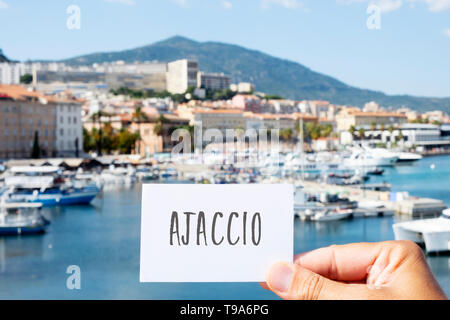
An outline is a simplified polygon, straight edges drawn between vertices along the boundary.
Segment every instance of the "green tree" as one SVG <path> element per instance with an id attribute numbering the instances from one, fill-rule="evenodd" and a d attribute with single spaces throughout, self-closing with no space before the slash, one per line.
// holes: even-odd
<path id="1" fill-rule="evenodd" d="M 136 143 L 138 139 L 138 134 L 136 133 L 132 133 L 127 130 L 123 128 L 122 128 L 117 135 L 118 145 L 119 152 L 123 154 L 129 154 L 135 149 Z"/>
<path id="2" fill-rule="evenodd" d="M 154 130 L 153 130 L 156 135 L 159 136 L 163 134 L 164 124 L 168 122 L 167 118 L 162 115 L 160 115 L 156 123 L 155 122 Z"/>
<path id="3" fill-rule="evenodd" d="M 33 76 L 30 74 L 25 74 L 20 77 L 20 83 L 25 84 L 30 84 L 33 80 Z"/>
<path id="4" fill-rule="evenodd" d="M 185 94 L 189 94 L 193 95 L 196 88 L 195 86 L 189 86 L 186 91 Z"/>
<path id="5" fill-rule="evenodd" d="M 349 131 L 352 135 L 353 136 L 354 136 L 356 131 L 356 127 L 353 125 L 351 125 L 349 129 Z"/>
<path id="6" fill-rule="evenodd" d="M 141 123 L 144 122 L 148 121 L 149 119 L 146 113 L 142 111 L 142 106 L 138 106 L 133 114 L 133 121 L 137 122 L 138 126 L 138 144 L 137 142 L 138 150 L 138 154 L 140 154 L 141 150 L 140 151 L 141 132 Z"/>
<path id="7" fill-rule="evenodd" d="M 360 128 L 358 131 L 359 137 L 362 139 L 366 138 L 365 137 L 366 130 L 364 128 Z"/>
<path id="8" fill-rule="evenodd" d="M 162 124 L 160 123 L 155 123 L 153 130 L 154 134 L 158 136 L 162 135 L 163 129 Z"/>
<path id="9" fill-rule="evenodd" d="M 107 154 L 111 154 L 113 150 L 117 150 L 118 148 L 118 142 L 117 137 L 111 124 L 107 122 L 104 126 L 101 139 L 102 139 L 102 143 L 101 144 L 103 149 Z"/>
<path id="10" fill-rule="evenodd" d="M 97 143 L 97 153 L 100 157 L 102 154 L 103 131 L 102 129 L 103 125 L 102 120 L 103 117 L 109 117 L 111 116 L 107 113 L 101 110 L 99 110 L 99 111 L 91 115 L 91 120 L 97 123 L 98 127 L 98 134 L 100 136 L 96 139 Z"/>
<path id="11" fill-rule="evenodd" d="M 89 131 L 84 128 L 83 129 L 83 150 L 88 153 L 96 149 L 96 143 L 95 136 L 89 132 Z"/>
<path id="12" fill-rule="evenodd" d="M 35 131 L 33 145 L 31 154 L 31 158 L 34 159 L 39 159 L 41 154 L 41 151 L 39 143 L 39 135 L 38 131 Z"/>
<path id="13" fill-rule="evenodd" d="M 394 126 L 392 125 L 390 125 L 388 129 L 389 133 L 392 134 L 394 130 Z"/>
<path id="14" fill-rule="evenodd" d="M 270 100 L 284 100 L 284 98 L 282 96 L 274 94 L 269 94 L 271 95 L 267 95 L 266 94 L 265 99 Z"/>
<path id="15" fill-rule="evenodd" d="M 320 136 L 323 137 L 329 137 L 331 134 L 333 130 L 333 128 L 331 124 L 327 124 L 323 125 L 319 125 L 320 129 Z"/>
<path id="16" fill-rule="evenodd" d="M 281 129 L 279 134 L 282 139 L 282 140 L 286 141 L 290 141 L 292 139 L 293 133 L 292 129 L 288 128 L 286 129 Z"/>

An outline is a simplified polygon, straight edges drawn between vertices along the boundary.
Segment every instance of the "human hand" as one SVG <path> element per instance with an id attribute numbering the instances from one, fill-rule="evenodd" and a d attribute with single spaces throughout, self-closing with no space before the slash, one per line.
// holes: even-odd
<path id="1" fill-rule="evenodd" d="M 417 299 L 430 300 L 447 298 L 431 272 L 421 249 L 415 243 L 408 241 L 389 241 L 376 243 L 359 243 L 344 245 L 335 245 L 298 255 L 294 259 L 294 263 L 276 263 L 270 270 L 267 276 L 267 282 L 260 284 L 265 288 L 271 290 L 284 299 L 295 300 L 316 300 L 399 299 L 410 300 Z"/>

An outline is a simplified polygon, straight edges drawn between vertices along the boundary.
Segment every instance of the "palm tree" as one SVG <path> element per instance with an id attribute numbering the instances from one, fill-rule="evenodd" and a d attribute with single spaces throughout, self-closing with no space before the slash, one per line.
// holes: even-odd
<path id="1" fill-rule="evenodd" d="M 140 140 L 141 142 L 141 123 L 147 121 L 148 121 L 148 117 L 146 113 L 143 111 L 142 110 L 142 106 L 138 106 L 133 114 L 133 118 L 132 116 L 134 122 L 137 122 L 138 126 L 138 132 L 139 130 L 138 139 L 138 143 L 137 141 L 138 149 L 138 154 L 140 154 L 141 150 L 140 150 L 141 145 Z"/>
<path id="2" fill-rule="evenodd" d="M 353 125 L 351 125 L 349 129 L 349 131 L 352 135 L 353 137 L 356 131 L 356 127 Z"/>
<path id="3" fill-rule="evenodd" d="M 403 140 L 404 137 L 401 131 L 399 131 L 399 133 L 397 137 L 397 141 L 399 142 Z"/>
<path id="4" fill-rule="evenodd" d="M 358 132 L 359 133 L 359 137 L 363 140 L 364 139 L 366 130 L 364 128 L 360 128 Z"/>
<path id="5" fill-rule="evenodd" d="M 388 130 L 390 133 L 391 134 L 392 134 L 394 130 L 394 126 L 392 125 L 390 125 L 388 129 Z"/>
<path id="6" fill-rule="evenodd" d="M 394 126 L 392 125 L 390 125 L 388 129 L 388 130 L 390 134 L 390 141 L 393 142 L 393 138 L 392 134 L 393 136 Z"/>
<path id="7" fill-rule="evenodd" d="M 97 142 L 97 152 L 98 156 L 101 156 L 102 154 L 102 142 L 103 136 L 102 123 L 101 118 L 104 117 L 109 117 L 111 116 L 107 113 L 101 110 L 99 110 L 91 115 L 91 120 L 97 123 L 99 131 L 99 138 Z"/>
<path id="8" fill-rule="evenodd" d="M 154 129 L 154 133 L 157 135 L 161 135 L 163 132 L 163 127 L 164 123 L 167 123 L 167 119 L 163 116 L 165 115 L 160 115 L 155 125 Z"/>

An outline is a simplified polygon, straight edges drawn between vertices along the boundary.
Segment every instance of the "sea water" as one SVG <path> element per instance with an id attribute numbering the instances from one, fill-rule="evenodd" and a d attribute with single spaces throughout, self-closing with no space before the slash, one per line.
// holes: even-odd
<path id="1" fill-rule="evenodd" d="M 139 283 L 140 225 L 140 186 L 136 185 L 133 189 L 104 192 L 89 206 L 43 208 L 43 212 L 52 222 L 46 234 L 36 236 L 0 237 L 0 299 L 269 299 L 276 298 L 274 294 L 263 289 L 256 283 L 161 284 Z M 295 221 L 295 252 L 298 253 L 333 244 L 343 244 L 355 242 L 393 240 L 394 236 L 392 226 L 397 217 L 364 218 L 322 223 Z M 387 169 L 383 176 L 372 178 L 372 183 L 385 181 L 393 185 L 393 191 L 407 191 L 412 195 L 441 199 L 450 205 L 450 156 L 439 156 L 426 158 L 411 165 L 404 165 Z M 427 256 L 433 272 L 448 295 L 450 295 L 450 256 L 446 254 Z M 72 265 L 79 266 L 81 273 L 81 290 L 70 290 L 67 285 L 67 268 Z M 178 267 L 183 268 L 183 261 Z"/>

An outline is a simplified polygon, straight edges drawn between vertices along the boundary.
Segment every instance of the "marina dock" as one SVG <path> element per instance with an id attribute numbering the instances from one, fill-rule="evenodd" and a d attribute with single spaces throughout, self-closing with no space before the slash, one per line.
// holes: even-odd
<path id="1" fill-rule="evenodd" d="M 353 201 L 372 200 L 382 202 L 386 208 L 393 210 L 398 214 L 408 215 L 414 217 L 433 217 L 441 215 L 443 210 L 447 208 L 447 207 L 443 201 L 435 199 L 406 196 L 404 192 L 399 192 L 395 193 L 386 191 L 363 190 L 352 186 L 343 186 L 333 185 L 315 182 L 305 181 L 303 184 L 305 193 L 313 193 L 326 192 L 332 194 L 340 194 L 344 195 Z"/>

